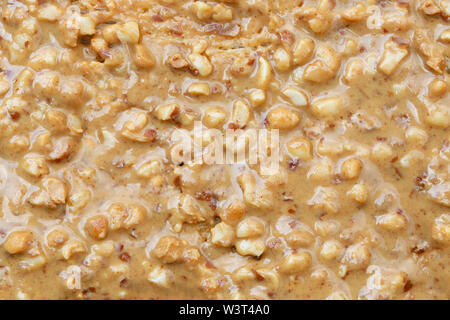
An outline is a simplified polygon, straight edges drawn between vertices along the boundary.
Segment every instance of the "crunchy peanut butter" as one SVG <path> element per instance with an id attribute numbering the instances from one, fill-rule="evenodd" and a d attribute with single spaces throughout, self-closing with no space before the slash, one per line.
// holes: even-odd
<path id="1" fill-rule="evenodd" d="M 450 299 L 450 135 L 449 55 L 450 49 L 450 2 L 446 0 L 303 0 L 219 0 L 215 1 L 137 0 L 1 0 L 0 11 L 0 299 Z M 274 129 L 279 131 L 279 144 L 266 147 L 272 151 L 279 150 L 280 163 L 278 172 L 264 175 L 259 165 L 244 161 L 228 164 L 173 161 L 174 149 L 179 145 L 171 135 L 179 129 L 194 135 L 195 122 L 220 132 Z M 199 147 L 206 149 L 216 138 L 204 134 Z"/>

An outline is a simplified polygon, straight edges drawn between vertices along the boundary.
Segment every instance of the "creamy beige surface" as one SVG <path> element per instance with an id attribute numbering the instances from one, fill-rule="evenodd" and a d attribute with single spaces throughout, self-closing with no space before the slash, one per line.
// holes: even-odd
<path id="1" fill-rule="evenodd" d="M 0 0 L 0 299 L 450 299 L 450 162 L 450 97 L 449 92 L 450 0 L 363 0 L 359 1 L 237 0 L 205 1 L 159 0 Z M 176 128 L 193 129 L 194 121 L 202 121 L 205 128 L 230 129 L 272 128 L 280 130 L 281 169 L 276 175 L 264 176 L 257 164 L 199 165 L 172 162 L 170 150 L 176 146 L 170 135 Z M 205 135 L 204 146 L 211 142 Z"/>

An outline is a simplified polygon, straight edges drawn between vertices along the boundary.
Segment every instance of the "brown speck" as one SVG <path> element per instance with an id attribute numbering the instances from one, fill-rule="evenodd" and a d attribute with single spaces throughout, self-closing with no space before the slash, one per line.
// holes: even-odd
<path id="1" fill-rule="evenodd" d="M 196 199 L 204 201 L 210 201 L 213 195 L 211 191 L 204 191 L 197 193 L 195 197 L 197 198 Z"/>
<path id="2" fill-rule="evenodd" d="M 299 164 L 299 159 L 295 158 L 296 159 L 293 159 L 288 162 L 288 166 L 290 170 L 295 171 Z"/>
<path id="3" fill-rule="evenodd" d="M 126 287 L 128 285 L 129 281 L 127 278 L 123 278 L 120 282 L 119 285 L 121 288 Z"/>
<path id="4" fill-rule="evenodd" d="M 163 22 L 163 19 L 161 15 L 160 14 L 156 14 L 152 16 L 152 20 L 156 22 Z"/>
<path id="5" fill-rule="evenodd" d="M 337 185 L 341 183 L 343 182 L 341 181 L 343 181 L 341 176 L 337 174 L 332 178 L 332 183 L 333 185 Z"/>
<path id="6" fill-rule="evenodd" d="M 406 292 L 410 290 L 413 286 L 412 282 L 408 279 L 405 284 L 404 287 L 404 292 Z"/>
<path id="7" fill-rule="evenodd" d="M 394 167 L 394 170 L 397 175 L 401 178 L 403 177 L 402 173 L 400 171 L 397 167 Z"/>
<path id="8" fill-rule="evenodd" d="M 17 120 L 20 118 L 20 113 L 14 111 L 10 111 L 8 112 L 12 120 L 16 121 Z"/>
<path id="9" fill-rule="evenodd" d="M 415 247 L 411 249 L 411 252 L 419 255 L 424 253 L 426 251 L 425 248 L 421 248 Z"/>
<path id="10" fill-rule="evenodd" d="M 235 130 L 239 129 L 239 125 L 238 125 L 234 123 L 229 123 L 228 128 L 228 129 Z"/>
<path id="11" fill-rule="evenodd" d="M 278 34 L 281 40 L 286 42 L 290 45 L 292 45 L 294 43 L 295 37 L 290 31 L 286 30 L 283 30 L 278 33 L 280 34 Z"/>
<path id="12" fill-rule="evenodd" d="M 426 173 L 424 173 L 420 176 L 417 176 L 415 180 L 416 189 L 419 191 L 424 191 L 426 187 L 426 184 L 424 180 L 427 178 Z"/>
<path id="13" fill-rule="evenodd" d="M 147 129 L 146 131 L 145 129 L 144 136 L 150 139 L 150 141 L 154 141 L 157 135 L 157 131 L 153 129 Z"/>
<path id="14" fill-rule="evenodd" d="M 264 279 L 264 277 L 255 270 L 253 268 L 252 271 L 254 274 L 256 278 L 256 280 L 261 281 L 265 280 Z"/>
<path id="15" fill-rule="evenodd" d="M 222 88 L 221 86 L 217 84 L 213 84 L 211 87 L 211 93 L 214 94 L 221 94 L 222 92 Z"/>
<path id="16" fill-rule="evenodd" d="M 120 254 L 119 259 L 124 262 L 129 262 L 131 258 L 131 257 L 127 252 L 123 252 L 125 253 Z"/>

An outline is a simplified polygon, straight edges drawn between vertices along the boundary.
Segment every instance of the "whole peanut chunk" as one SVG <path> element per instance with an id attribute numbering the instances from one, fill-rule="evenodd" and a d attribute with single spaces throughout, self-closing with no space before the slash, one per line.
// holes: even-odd
<path id="1" fill-rule="evenodd" d="M 108 233 L 108 225 L 109 223 L 107 218 L 103 215 L 98 215 L 88 219 L 86 222 L 86 229 L 90 236 L 95 239 L 100 240 L 105 239 Z"/>
<path id="2" fill-rule="evenodd" d="M 183 249 L 183 245 L 181 240 L 173 236 L 163 236 L 158 242 L 153 250 L 153 254 L 158 258 L 164 263 L 170 264 L 172 263 L 179 262 L 182 258 Z"/>
<path id="3" fill-rule="evenodd" d="M 32 232 L 27 230 L 24 230 L 20 231 L 15 231 L 11 233 L 10 233 L 8 237 L 3 245 L 4 249 L 10 254 L 16 254 L 24 252 L 29 246 L 33 236 Z"/>

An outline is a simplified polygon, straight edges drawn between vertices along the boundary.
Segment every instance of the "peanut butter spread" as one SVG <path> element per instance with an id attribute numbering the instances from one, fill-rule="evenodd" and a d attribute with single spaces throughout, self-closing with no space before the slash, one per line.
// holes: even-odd
<path id="1" fill-rule="evenodd" d="M 0 0 L 0 299 L 450 299 L 450 0 Z M 178 160 L 191 140 L 201 153 L 220 140 L 219 150 L 254 148 L 247 138 L 236 144 L 209 133 L 247 132 L 276 132 L 280 139 L 261 148 L 277 156 L 278 170 L 268 173 L 247 158 L 229 163 Z M 184 143 L 173 137 L 184 131 Z"/>

